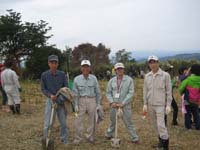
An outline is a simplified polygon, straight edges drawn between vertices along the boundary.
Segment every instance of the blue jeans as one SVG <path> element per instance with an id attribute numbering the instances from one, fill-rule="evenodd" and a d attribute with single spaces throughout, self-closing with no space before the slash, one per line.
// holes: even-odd
<path id="1" fill-rule="evenodd" d="M 67 115 L 64 109 L 64 105 L 57 105 L 57 107 L 54 112 L 54 116 L 52 125 L 53 124 L 54 124 L 56 116 L 56 112 L 57 114 L 57 115 L 60 125 L 60 138 L 63 143 L 67 143 L 68 141 L 68 130 L 66 124 L 66 117 Z M 52 105 L 51 106 L 52 100 L 48 98 L 47 98 L 45 110 L 44 122 L 43 137 L 45 140 L 48 134 L 48 130 L 50 126 L 51 111 Z"/>
<path id="2" fill-rule="evenodd" d="M 185 126 L 187 129 L 191 129 L 191 123 L 192 115 L 193 115 L 195 126 L 196 129 L 199 130 L 200 130 L 200 117 L 198 107 L 198 105 L 194 104 L 189 104 L 191 105 L 186 105 L 186 109 L 187 113 L 185 115 Z"/>

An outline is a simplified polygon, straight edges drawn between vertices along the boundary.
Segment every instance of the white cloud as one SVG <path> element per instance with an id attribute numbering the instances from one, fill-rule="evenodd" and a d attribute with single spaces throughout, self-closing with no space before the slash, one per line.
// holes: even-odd
<path id="1" fill-rule="evenodd" d="M 169 50 L 200 49 L 200 2 L 199 0 L 122 0 L 47 0 L 34 0 L 24 1 L 26 0 L 19 1 L 15 0 L 6 1 L 4 0 L 1 4 L 0 9 L 0 13 L 5 13 L 5 9 L 13 8 L 16 11 L 22 13 L 23 20 L 34 22 L 41 19 L 47 21 L 52 28 L 53 37 L 48 41 L 53 44 L 57 44 L 58 48 L 64 49 L 66 45 L 73 47 L 84 42 L 90 42 L 95 44 L 102 42 L 113 50 L 115 51 L 124 48 L 128 50 L 151 50 L 156 49 Z"/>

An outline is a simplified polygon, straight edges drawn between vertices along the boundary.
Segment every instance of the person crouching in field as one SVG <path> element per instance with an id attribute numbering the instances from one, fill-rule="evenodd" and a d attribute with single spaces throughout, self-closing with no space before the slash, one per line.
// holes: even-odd
<path id="1" fill-rule="evenodd" d="M 191 118 L 193 114 L 193 116 L 196 130 L 200 130 L 200 117 L 199 113 L 198 106 L 200 103 L 200 66 L 199 64 L 195 64 L 191 66 L 191 71 L 190 69 L 191 74 L 190 76 L 186 78 L 183 82 L 180 83 L 179 90 L 182 95 L 186 89 L 188 91 L 188 95 L 187 98 L 188 98 L 187 100 L 185 96 L 184 99 L 186 99 L 187 103 L 187 105 L 185 105 L 186 110 L 185 117 L 185 125 L 186 129 L 191 129 Z"/>
<path id="2" fill-rule="evenodd" d="M 116 118 L 116 111 L 119 106 L 121 108 L 123 113 L 122 117 L 123 121 L 126 126 L 131 137 L 131 142 L 135 144 L 137 144 L 139 143 L 138 136 L 135 130 L 132 120 L 132 112 L 131 107 L 132 109 L 132 103 L 134 92 L 134 86 L 133 79 L 126 75 L 124 75 L 124 68 L 125 68 L 123 63 L 116 63 L 114 67 L 116 72 L 116 76 L 111 79 L 110 80 L 108 83 L 106 93 L 107 100 L 109 101 L 110 105 L 110 125 L 108 129 L 107 128 L 106 137 L 107 139 L 111 139 L 115 130 Z"/>
<path id="3" fill-rule="evenodd" d="M 21 87 L 18 80 L 18 77 L 15 71 L 14 72 L 11 68 L 13 65 L 14 64 L 10 61 L 6 61 L 5 64 L 6 69 L 2 72 L 1 77 L 1 82 L 2 86 L 6 93 L 8 100 L 8 104 L 13 114 L 18 113 L 16 114 L 20 114 L 20 101 L 21 101 L 19 92 L 21 92 Z"/>
<path id="4" fill-rule="evenodd" d="M 65 87 L 67 87 L 67 82 L 65 77 L 65 73 L 62 71 L 58 70 L 57 71 L 59 59 L 58 61 L 58 56 L 54 55 L 50 55 L 48 58 L 48 62 L 49 70 L 46 71 L 42 73 L 41 78 L 41 89 L 43 93 L 46 97 L 46 102 L 44 118 L 44 125 L 42 142 L 46 140 L 48 134 L 48 130 L 50 126 L 50 121 L 52 104 L 58 100 L 56 94 L 60 88 Z M 54 113 L 54 118 L 53 123 L 55 120 L 55 115 L 57 112 L 58 119 L 60 123 L 60 139 L 62 143 L 67 144 L 68 144 L 68 131 L 66 125 L 66 114 L 64 106 L 64 104 L 58 104 Z"/>
<path id="5" fill-rule="evenodd" d="M 159 60 L 157 56 L 152 55 L 148 57 L 148 63 L 151 70 L 151 72 L 150 72 L 145 75 L 144 84 L 143 94 L 144 100 L 143 112 L 146 113 L 148 109 L 148 111 L 154 127 L 156 130 L 159 141 L 158 145 L 156 148 L 159 150 L 168 150 L 169 140 L 169 136 L 167 128 L 165 122 L 165 115 L 169 114 L 171 110 L 172 95 L 172 91 L 171 80 L 170 75 L 159 68 Z"/>
<path id="6" fill-rule="evenodd" d="M 90 74 L 90 68 L 91 64 L 89 60 L 83 60 L 81 63 L 81 70 L 82 74 L 75 77 L 74 81 L 73 90 L 73 91 L 75 95 L 75 112 L 78 114 L 75 119 L 75 135 L 74 144 L 78 144 L 83 141 L 82 133 L 84 116 L 87 112 L 88 116 L 89 126 L 85 135 L 88 142 L 93 143 L 95 142 L 95 138 L 96 112 L 96 108 L 97 110 L 99 106 L 100 107 L 102 97 L 101 96 L 99 85 L 99 84 L 95 75 Z"/>

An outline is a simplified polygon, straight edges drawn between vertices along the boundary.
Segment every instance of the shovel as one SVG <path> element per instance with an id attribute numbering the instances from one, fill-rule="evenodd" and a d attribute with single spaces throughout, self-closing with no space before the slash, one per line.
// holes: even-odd
<path id="1" fill-rule="evenodd" d="M 54 150 L 54 141 L 52 137 L 51 138 L 51 134 L 53 126 L 53 122 L 54 112 L 56 108 L 56 103 L 54 102 L 52 102 L 51 114 L 50 121 L 50 126 L 49 126 L 47 138 L 42 141 L 43 147 L 44 150 Z"/>
<path id="2" fill-rule="evenodd" d="M 111 139 L 111 146 L 115 148 L 119 148 L 120 146 L 121 140 L 117 137 L 118 135 L 118 117 L 119 117 L 121 112 L 122 112 L 121 108 L 117 108 L 119 109 L 116 111 L 116 119 L 115 130 L 115 134 L 114 138 Z"/>

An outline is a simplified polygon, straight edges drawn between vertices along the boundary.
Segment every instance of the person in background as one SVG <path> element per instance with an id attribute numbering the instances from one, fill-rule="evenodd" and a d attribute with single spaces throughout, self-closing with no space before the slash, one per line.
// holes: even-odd
<path id="1" fill-rule="evenodd" d="M 182 95 L 185 91 L 186 89 L 188 92 L 188 96 L 186 97 L 184 97 L 184 99 L 187 103 L 185 106 L 186 110 L 185 117 L 185 125 L 186 129 L 191 129 L 191 117 L 193 116 L 194 121 L 195 125 L 195 128 L 198 130 L 200 130 L 200 117 L 198 109 L 198 106 L 200 102 L 200 66 L 199 64 L 195 64 L 191 66 L 191 71 L 190 69 L 191 74 L 190 76 L 185 79 L 185 80 L 180 83 L 179 90 Z"/>
<path id="2" fill-rule="evenodd" d="M 172 92 L 171 80 L 170 75 L 166 72 L 160 69 L 159 64 L 159 60 L 157 56 L 153 55 L 152 55 L 148 57 L 148 63 L 151 70 L 151 72 L 150 72 L 145 75 L 143 93 L 144 101 L 143 112 L 145 113 L 149 112 L 149 114 L 158 136 L 159 142 L 156 148 L 159 150 L 168 150 L 169 140 L 169 136 L 167 128 L 165 122 L 165 114 L 167 115 L 169 114 L 171 110 Z"/>
<path id="3" fill-rule="evenodd" d="M 184 67 L 186 66 L 182 66 L 178 69 L 179 77 L 179 82 L 181 82 L 189 76 L 190 72 L 190 68 Z"/>
<path id="4" fill-rule="evenodd" d="M 112 69 L 112 76 L 113 78 L 116 74 L 114 67 Z"/>
<path id="5" fill-rule="evenodd" d="M 81 70 L 82 74 L 75 77 L 74 80 L 73 91 L 75 95 L 75 111 L 77 115 L 75 119 L 75 135 L 74 144 L 78 144 L 83 141 L 83 137 L 82 135 L 84 115 L 87 113 L 89 118 L 88 120 L 89 122 L 89 127 L 87 128 L 87 132 L 85 135 L 86 138 L 89 143 L 94 143 L 95 141 L 95 136 L 96 116 L 96 108 L 97 110 L 99 106 L 100 107 L 102 97 L 101 96 L 99 85 L 97 78 L 94 75 L 90 74 L 90 68 L 91 64 L 89 60 L 82 60 L 81 65 Z"/>
<path id="6" fill-rule="evenodd" d="M 107 98 L 110 104 L 110 125 L 108 129 L 107 128 L 106 137 L 107 139 L 111 139 L 115 130 L 116 118 L 116 112 L 119 107 L 121 108 L 123 113 L 122 116 L 123 121 L 131 137 L 131 142 L 134 144 L 138 144 L 139 142 L 138 136 L 134 127 L 132 120 L 132 109 L 131 111 L 133 97 L 134 93 L 134 88 L 133 79 L 128 76 L 124 74 L 124 68 L 125 68 L 123 63 L 116 63 L 114 67 L 116 72 L 116 76 L 111 79 L 110 80 L 108 83 L 106 93 Z"/>
<path id="7" fill-rule="evenodd" d="M 177 78 L 176 80 L 173 76 L 173 72 L 172 74 L 173 70 L 173 67 L 174 69 L 173 65 L 168 64 L 167 67 L 167 69 L 165 71 L 169 73 L 172 77 L 173 79 L 171 80 L 172 86 L 172 101 L 171 105 L 173 109 L 173 114 L 172 125 L 176 126 L 177 124 L 178 126 L 177 116 L 178 118 L 178 106 L 175 99 L 173 93 L 174 95 L 174 88 L 178 87 L 177 86 L 177 81 L 178 83 Z M 166 125 L 167 123 L 167 115 L 165 115 Z"/>
<path id="8" fill-rule="evenodd" d="M 111 73 L 110 70 L 107 70 L 106 73 L 106 77 L 107 81 L 109 81 L 111 77 Z"/>
<path id="9" fill-rule="evenodd" d="M 176 125 L 174 126 L 178 125 L 177 116 L 178 118 L 178 106 L 173 94 L 174 92 L 174 88 L 178 87 L 177 86 L 177 82 L 176 79 L 172 79 L 172 101 L 171 105 L 173 109 L 173 114 L 172 125 Z"/>
<path id="10" fill-rule="evenodd" d="M 179 75 L 178 78 L 177 87 L 179 87 L 180 83 L 186 79 L 190 74 L 190 68 L 188 68 L 185 66 L 181 66 L 178 70 Z M 181 108 L 182 112 L 184 115 L 185 116 L 187 112 L 186 109 L 186 105 L 189 105 L 189 100 L 188 102 L 189 97 L 189 93 L 187 89 L 186 89 L 182 92 L 181 99 Z M 190 121 L 192 125 L 193 122 L 192 119 L 192 116 L 190 117 L 191 119 Z M 186 119 L 185 117 L 184 117 L 184 122 L 186 122 L 185 118 Z"/>
<path id="11" fill-rule="evenodd" d="M 143 79 L 144 79 L 145 74 L 144 71 L 145 70 L 140 70 L 140 78 Z"/>
<path id="12" fill-rule="evenodd" d="M 2 86 L 6 93 L 8 100 L 8 104 L 13 114 L 18 113 L 16 114 L 20 114 L 20 101 L 21 101 L 19 92 L 23 91 L 22 90 L 18 80 L 18 77 L 15 71 L 14 72 L 11 68 L 13 65 L 14 64 L 10 61 L 6 61 L 5 64 L 5 69 L 1 74 L 1 82 Z"/>
<path id="13" fill-rule="evenodd" d="M 7 105 L 6 105 L 8 100 L 7 97 L 6 93 L 2 86 L 1 81 L 1 74 L 5 68 L 4 64 L 0 64 L 0 89 L 2 96 L 2 111 L 7 112 L 9 112 L 9 109 L 7 109 Z"/>

